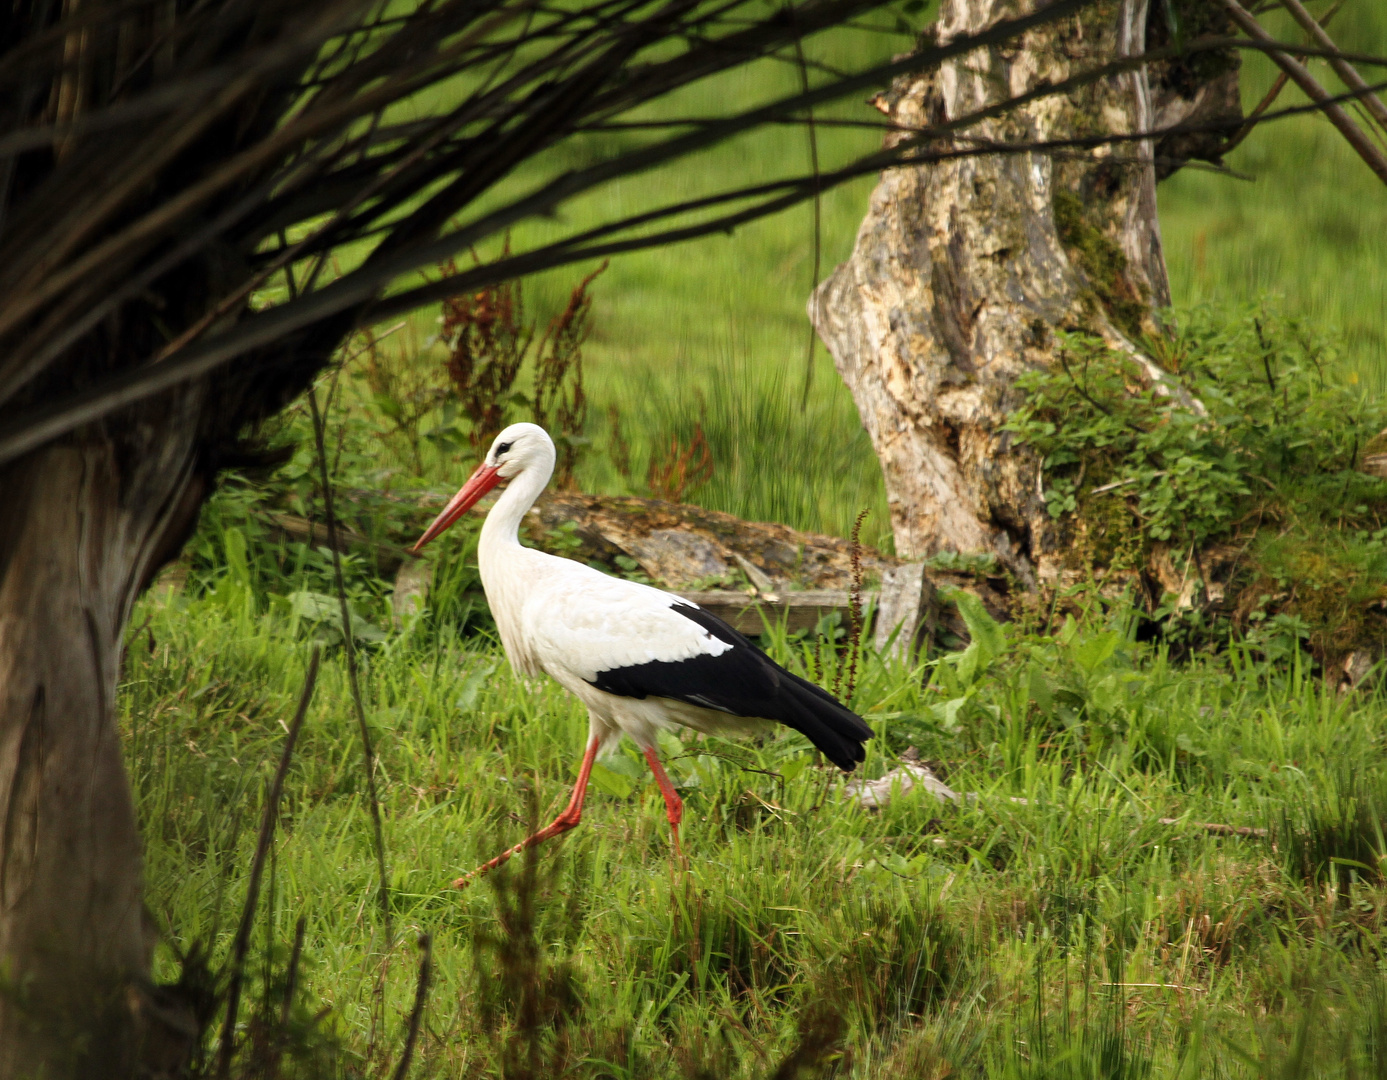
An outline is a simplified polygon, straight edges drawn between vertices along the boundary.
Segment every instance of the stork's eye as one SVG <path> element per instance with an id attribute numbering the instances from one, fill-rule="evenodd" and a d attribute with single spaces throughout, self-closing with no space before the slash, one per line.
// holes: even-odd
<path id="1" fill-rule="evenodd" d="M 498 458 L 508 452 L 513 443 L 507 442 L 496 447 L 495 453 Z"/>

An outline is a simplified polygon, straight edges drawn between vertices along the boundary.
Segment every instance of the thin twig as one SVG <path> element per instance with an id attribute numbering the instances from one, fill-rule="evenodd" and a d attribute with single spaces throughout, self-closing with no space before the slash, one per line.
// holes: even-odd
<path id="1" fill-rule="evenodd" d="M 281 1027 L 288 1024 L 306 932 L 306 916 L 300 915 L 296 921 L 295 935 L 288 967 L 281 1009 Z"/>
<path id="2" fill-rule="evenodd" d="M 298 705 L 284 742 L 279 765 L 268 792 L 250 872 L 246 898 L 236 936 L 233 942 L 227 993 L 227 1003 L 219 1050 L 218 1077 L 228 1077 L 235 1044 L 235 1032 L 245 958 L 251 935 L 264 863 L 272 841 L 278 818 L 278 807 L 293 750 L 312 698 L 319 667 L 320 649 L 315 645 L 312 651 Z"/>
<path id="3" fill-rule="evenodd" d="M 1338 56 L 1329 56 L 1328 62 L 1348 88 L 1362 93 L 1361 104 L 1371 115 L 1383 132 L 1387 134 L 1387 109 L 1375 93 L 1371 92 L 1366 82 L 1346 59 Z M 1323 48 L 1337 51 L 1337 46 L 1324 30 L 1327 19 L 1317 21 L 1298 0 L 1281 0 L 1283 5 L 1312 40 Z"/>
<path id="4" fill-rule="evenodd" d="M 331 478 L 328 471 L 324 432 L 325 422 L 318 406 L 315 388 L 310 387 L 308 397 L 313 423 L 328 535 L 338 599 L 349 685 L 362 742 L 379 877 L 379 894 L 387 952 L 393 943 L 393 930 L 382 823 L 376 779 L 376 761 L 360 689 L 350 608 L 346 596 L 337 533 Z"/>
<path id="5" fill-rule="evenodd" d="M 1283 71 L 1273 83 L 1272 87 L 1248 116 L 1243 125 L 1232 138 L 1227 141 L 1221 149 L 1220 154 L 1226 155 L 1245 140 L 1258 125 L 1259 120 L 1277 99 L 1289 80 L 1289 76 Z M 1326 28 L 1347 0 L 1338 0 L 1319 21 L 1320 28 Z"/>
<path id="6" fill-rule="evenodd" d="M 1069 367 L 1065 350 L 1061 348 L 1056 355 L 1063 370 L 1076 390 L 1083 398 L 1100 411 L 1109 417 L 1118 421 L 1136 434 L 1143 435 L 1149 433 L 1125 417 L 1116 416 L 1111 409 L 1093 397 L 1075 376 Z"/>
<path id="7" fill-rule="evenodd" d="M 1162 470 L 1151 474 L 1145 478 L 1135 477 L 1117 481 L 1094 488 L 1090 491 L 1091 495 L 1106 493 L 1141 481 L 1142 479 L 1153 480 L 1166 475 L 1166 471 Z"/>
<path id="8" fill-rule="evenodd" d="M 806 109 L 848 90 L 869 74 L 876 80 L 896 70 L 888 64 L 828 91 L 821 87 L 752 112 L 706 125 L 703 131 L 568 175 L 444 238 L 375 257 L 345 279 L 271 312 L 252 316 L 201 345 L 191 345 L 163 363 L 121 372 L 64 402 L 32 410 L 0 436 L 0 459 L 6 460 L 114 409 L 209 371 L 256 346 L 281 340 L 292 331 L 368 303 L 391 279 L 471 245 L 525 217 L 552 211 L 559 203 L 611 178 L 704 148 L 738 131 Z M 1226 129 L 1226 124 L 1188 124 L 1160 131 L 1006 146 L 970 147 L 955 153 L 917 152 L 922 144 L 910 139 L 885 155 L 868 155 L 852 166 L 805 180 L 779 182 L 786 195 L 687 229 L 673 229 L 618 243 L 582 247 L 579 243 L 593 236 L 575 237 L 496 265 L 493 274 L 510 276 L 727 229 L 805 199 L 856 176 L 883 168 L 994 153 L 1052 152 L 1064 148 L 1147 139 L 1177 132 Z M 928 66 L 971 46 L 987 44 L 1023 29 L 1023 19 L 915 56 L 900 68 Z M 1322 55 L 1325 51 L 1282 43 L 1220 38 L 1186 44 L 1188 49 L 1257 48 L 1278 55 Z M 398 293 L 360 316 L 366 321 L 433 300 L 425 288 Z M 939 126 L 925 141 L 953 129 L 953 124 L 975 122 L 992 113 L 993 107 Z M 1362 95 L 1353 93 L 1275 115 L 1326 109 L 1334 100 L 1355 100 Z M 1124 58 L 1121 63 L 1134 65 L 1158 57 L 1159 50 L 1137 58 Z M 1027 94 L 993 108 L 1013 108 L 1025 102 Z M 760 197 L 761 190 L 742 189 L 735 198 Z M 669 214 L 696 208 L 690 203 L 660 211 Z M 1096 78 L 1113 67 L 1106 65 L 1082 76 Z M 1044 9 L 1047 17 L 1058 16 L 1063 3 Z M 618 227 L 635 228 L 639 214 Z M 1044 90 L 1053 94 L 1073 79 Z M 480 282 L 457 282 L 458 287 L 477 287 Z"/>
<path id="9" fill-rule="evenodd" d="M 405 1042 L 399 1061 L 393 1075 L 392 1080 L 404 1080 L 409 1070 L 422 1020 L 432 971 L 431 940 L 429 934 L 421 934 L 418 940 L 421 956 L 415 999 L 409 1019 Z"/>
<path id="10" fill-rule="evenodd" d="M 1171 826 L 1186 824 L 1214 835 L 1223 835 L 1250 838 L 1265 838 L 1268 834 L 1268 830 L 1264 828 L 1231 825 L 1219 823 L 1186 822 L 1180 818 L 1159 818 L 1158 823 L 1162 825 Z"/>
<path id="11" fill-rule="evenodd" d="M 781 773 L 771 770 L 758 768 L 746 765 L 730 755 L 725 754 L 700 746 L 696 750 L 676 755 L 669 761 L 691 758 L 695 760 L 703 756 L 708 756 L 721 760 L 738 767 L 741 771 L 745 771 L 768 776 L 776 780 L 780 788 L 781 795 L 783 799 L 785 778 Z"/>
<path id="12" fill-rule="evenodd" d="M 812 204 L 813 223 L 811 293 L 818 288 L 821 269 L 822 197 L 816 123 L 812 104 L 806 111 L 807 134 L 812 174 L 816 180 Z M 812 382 L 814 357 L 817 331 L 810 319 L 806 346 L 805 375 L 801 405 L 801 414 L 807 409 Z M 801 77 L 802 90 L 806 95 L 810 88 L 809 78 L 801 39 L 797 37 L 794 44 Z"/>

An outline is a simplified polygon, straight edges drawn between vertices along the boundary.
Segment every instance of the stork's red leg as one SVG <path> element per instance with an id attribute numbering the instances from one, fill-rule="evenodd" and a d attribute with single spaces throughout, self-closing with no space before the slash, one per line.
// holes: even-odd
<path id="1" fill-rule="evenodd" d="M 498 867 L 520 852 L 570 830 L 579 824 L 586 791 L 600 742 L 596 737 L 589 742 L 580 766 L 580 771 L 568 804 L 553 822 L 470 873 L 455 880 L 453 886 L 459 889 L 465 888 L 476 878 Z"/>
<path id="2" fill-rule="evenodd" d="M 679 828 L 682 818 L 682 801 L 673 786 L 654 748 L 645 748 L 644 754 L 650 766 L 664 798 L 667 810 L 667 817 L 671 827 L 675 852 L 682 858 L 683 853 L 680 842 Z"/>

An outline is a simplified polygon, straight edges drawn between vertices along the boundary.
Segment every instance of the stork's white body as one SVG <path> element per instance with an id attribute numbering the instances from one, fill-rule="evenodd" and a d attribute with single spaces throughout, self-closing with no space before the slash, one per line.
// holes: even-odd
<path id="1" fill-rule="evenodd" d="M 668 698 L 619 696 L 596 688 L 592 680 L 601 672 L 656 662 L 678 662 L 698 656 L 717 657 L 733 647 L 673 610 L 673 603 L 693 603 L 647 585 L 609 576 L 589 566 L 523 546 L 518 537 L 519 524 L 549 480 L 549 470 L 527 470 L 512 482 L 489 512 L 479 539 L 478 557 L 483 586 L 508 659 L 517 672 L 527 676 L 548 675 L 583 702 L 590 714 L 590 737 L 597 739 L 603 751 L 611 749 L 624 732 L 643 748 L 655 747 L 658 729 L 681 725 L 708 734 L 743 735 L 769 723 Z"/>

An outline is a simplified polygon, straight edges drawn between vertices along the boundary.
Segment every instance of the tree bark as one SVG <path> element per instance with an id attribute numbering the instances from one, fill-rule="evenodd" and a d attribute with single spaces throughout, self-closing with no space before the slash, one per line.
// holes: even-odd
<path id="1" fill-rule="evenodd" d="M 194 521 L 206 487 L 195 464 L 195 440 L 205 389 L 187 388 L 102 428 L 34 453 L 0 472 L 6 511 L 0 523 L 0 956 L 5 968 L 0 997 L 0 1077 L 130 1076 L 152 1019 L 145 992 L 152 943 L 143 916 L 140 842 L 115 719 L 123 627 L 133 602 L 154 569 L 180 545 Z"/>
<path id="2" fill-rule="evenodd" d="M 880 178 L 851 257 L 814 291 L 808 313 L 855 399 L 883 467 L 897 553 L 910 560 L 948 550 L 995 553 L 1025 587 L 1059 579 L 1058 533 L 1046 510 L 1037 458 L 999 428 L 1019 401 L 1017 376 L 1055 362 L 1057 330 L 1088 332 L 1138 359 L 1151 381 L 1163 382 L 1163 373 L 1137 346 L 1143 335 L 1159 333 L 1158 311 L 1171 301 L 1156 212 L 1154 152 L 1150 139 L 1061 154 L 1005 153 L 890 170 Z M 1146 48 L 1148 0 L 1109 0 L 1072 19 L 1029 32 L 1018 47 L 976 51 L 921 76 L 903 77 L 872 102 L 895 123 L 918 128 L 962 115 Z M 1145 67 L 1113 76 L 1061 97 L 1047 98 L 969 128 L 934 149 L 965 149 L 977 139 L 1030 142 L 1152 130 L 1158 111 L 1168 120 L 1227 114 L 1238 71 L 1233 61 L 1196 79 L 1168 64 L 1153 76 Z M 1035 8 L 1036 0 L 945 0 L 932 35 L 941 43 Z M 1191 139 L 1162 146 L 1162 152 L 1214 157 L 1217 147 Z"/>

